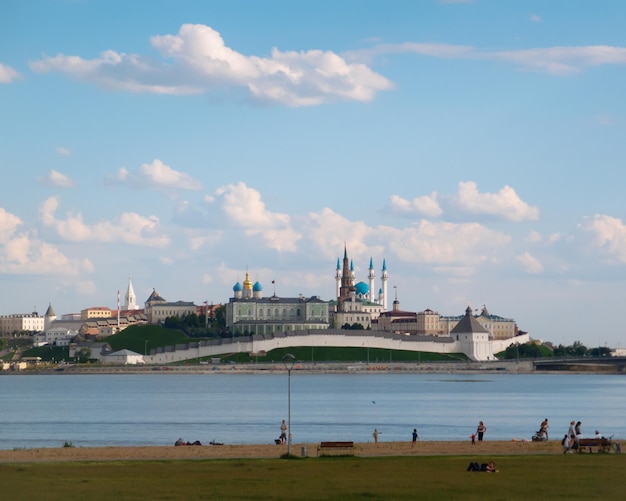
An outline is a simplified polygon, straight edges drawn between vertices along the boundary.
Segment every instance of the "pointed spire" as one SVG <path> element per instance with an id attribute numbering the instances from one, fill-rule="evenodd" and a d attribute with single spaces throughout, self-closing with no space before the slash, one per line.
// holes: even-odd
<path id="1" fill-rule="evenodd" d="M 373 259 L 371 256 L 370 259 L 369 269 L 372 270 L 374 269 L 373 264 Z"/>
<path id="2" fill-rule="evenodd" d="M 336 269 L 339 270 L 341 269 L 340 262 L 340 258 L 337 258 L 337 264 Z"/>
<path id="3" fill-rule="evenodd" d="M 133 287 L 131 277 L 129 277 L 127 291 L 125 297 L 125 310 L 133 310 L 138 309 L 136 302 L 136 296 Z"/>
<path id="4" fill-rule="evenodd" d="M 49 306 L 45 314 L 46 317 L 56 317 L 56 314 L 50 302 L 49 305 Z"/>
<path id="5" fill-rule="evenodd" d="M 382 270 L 385 271 L 387 270 L 386 263 L 386 259 L 383 259 L 383 263 Z"/>

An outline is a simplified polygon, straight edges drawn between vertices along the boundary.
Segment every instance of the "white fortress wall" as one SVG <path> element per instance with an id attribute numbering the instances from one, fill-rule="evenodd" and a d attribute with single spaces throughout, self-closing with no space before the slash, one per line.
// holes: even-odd
<path id="1" fill-rule="evenodd" d="M 495 360 L 494 354 L 500 352 L 513 343 L 526 343 L 530 339 L 528 334 L 504 340 L 495 340 L 471 342 L 465 339 L 458 341 L 448 337 L 410 336 L 388 333 L 378 333 L 374 334 L 370 331 L 338 331 L 320 330 L 318 331 L 304 331 L 247 337 L 191 343 L 168 348 L 145 357 L 145 362 L 149 364 L 165 364 L 203 357 L 211 357 L 231 353 L 256 353 L 267 352 L 279 348 L 306 347 L 358 347 L 429 352 L 446 354 L 463 353 L 472 360 L 479 361 Z"/>

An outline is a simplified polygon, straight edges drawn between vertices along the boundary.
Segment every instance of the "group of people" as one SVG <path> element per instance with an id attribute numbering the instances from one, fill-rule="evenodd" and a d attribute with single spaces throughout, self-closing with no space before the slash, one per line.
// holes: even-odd
<path id="1" fill-rule="evenodd" d="M 419 436 L 418 432 L 416 428 L 414 428 L 412 434 L 412 448 L 415 447 L 417 441 L 419 441 Z M 373 440 L 374 438 L 374 443 L 377 444 L 379 439 L 379 436 L 382 432 L 375 428 L 372 434 Z"/>
<path id="2" fill-rule="evenodd" d="M 484 433 L 486 432 L 487 428 L 484 423 L 483 421 L 479 421 L 476 432 L 471 435 L 471 441 L 472 445 L 476 445 L 476 441 L 478 438 L 478 442 L 482 442 L 483 441 Z"/>
<path id="3" fill-rule="evenodd" d="M 576 422 L 573 419 L 570 423 L 567 434 L 565 434 L 561 442 L 565 453 L 571 450 L 576 450 L 578 447 L 578 442 L 582 437 L 582 433 L 581 428 L 582 424 L 581 421 Z M 595 432 L 599 435 L 598 431 Z"/>
<path id="4" fill-rule="evenodd" d="M 181 446 L 198 445 L 202 445 L 200 441 L 199 440 L 193 441 L 195 442 L 185 441 L 181 438 L 180 438 L 176 440 L 174 445 L 177 446 Z"/>

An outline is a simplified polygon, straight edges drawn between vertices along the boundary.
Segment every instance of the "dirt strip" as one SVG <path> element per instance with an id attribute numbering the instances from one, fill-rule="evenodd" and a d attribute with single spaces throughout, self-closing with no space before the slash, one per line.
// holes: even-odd
<path id="1" fill-rule="evenodd" d="M 287 445 L 211 445 L 116 447 L 97 447 L 91 448 L 73 447 L 0 450 L 0 463 L 49 462 L 74 461 L 185 460 L 232 458 L 277 458 L 287 453 Z M 410 442 L 354 443 L 354 455 L 363 457 L 370 456 L 437 455 L 470 455 L 474 456 L 524 454 L 561 454 L 562 450 L 559 441 L 538 442 L 522 441 L 486 441 L 472 446 L 469 440 L 464 442 L 432 441 L 417 442 L 414 448 Z M 301 456 L 305 447 L 307 457 L 316 457 L 318 444 L 294 444 L 291 449 L 292 455 Z"/>

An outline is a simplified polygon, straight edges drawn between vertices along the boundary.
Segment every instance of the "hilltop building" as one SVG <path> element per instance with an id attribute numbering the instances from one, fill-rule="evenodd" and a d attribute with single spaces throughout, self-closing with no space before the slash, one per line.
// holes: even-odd
<path id="1" fill-rule="evenodd" d="M 267 334 L 271 333 L 315 329 L 329 329 L 329 302 L 321 300 L 318 296 L 305 297 L 301 295 L 297 297 L 278 297 L 275 292 L 271 297 L 263 297 L 263 287 L 258 281 L 253 284 L 247 271 L 243 285 L 238 282 L 233 286 L 233 296 L 226 305 L 226 327 L 231 333 L 250 334 Z"/>
<path id="2" fill-rule="evenodd" d="M 181 318 L 189 314 L 195 314 L 197 310 L 197 306 L 192 302 L 179 301 L 173 302 L 169 302 L 159 295 L 155 288 L 153 291 L 145 302 L 144 313 L 149 324 L 158 324 L 162 322 L 167 318 L 176 316 Z"/>
<path id="3" fill-rule="evenodd" d="M 30 332 L 41 332 L 44 328 L 45 318 L 41 316 L 36 312 L 31 312 L 33 313 L 5 315 L 0 316 L 0 335 L 7 336 L 17 333 Z"/>
<path id="4" fill-rule="evenodd" d="M 372 324 L 372 330 L 400 333 L 410 335 L 420 335 L 446 337 L 450 337 L 458 324 L 464 319 L 466 315 L 456 316 L 442 316 L 437 312 L 429 309 L 419 312 L 400 311 L 399 302 L 396 295 L 391 311 L 383 312 Z M 479 315 L 472 315 L 472 319 L 478 323 L 488 334 L 490 340 L 501 340 L 513 338 L 520 333 L 515 320 L 490 314 L 484 305 Z"/>

